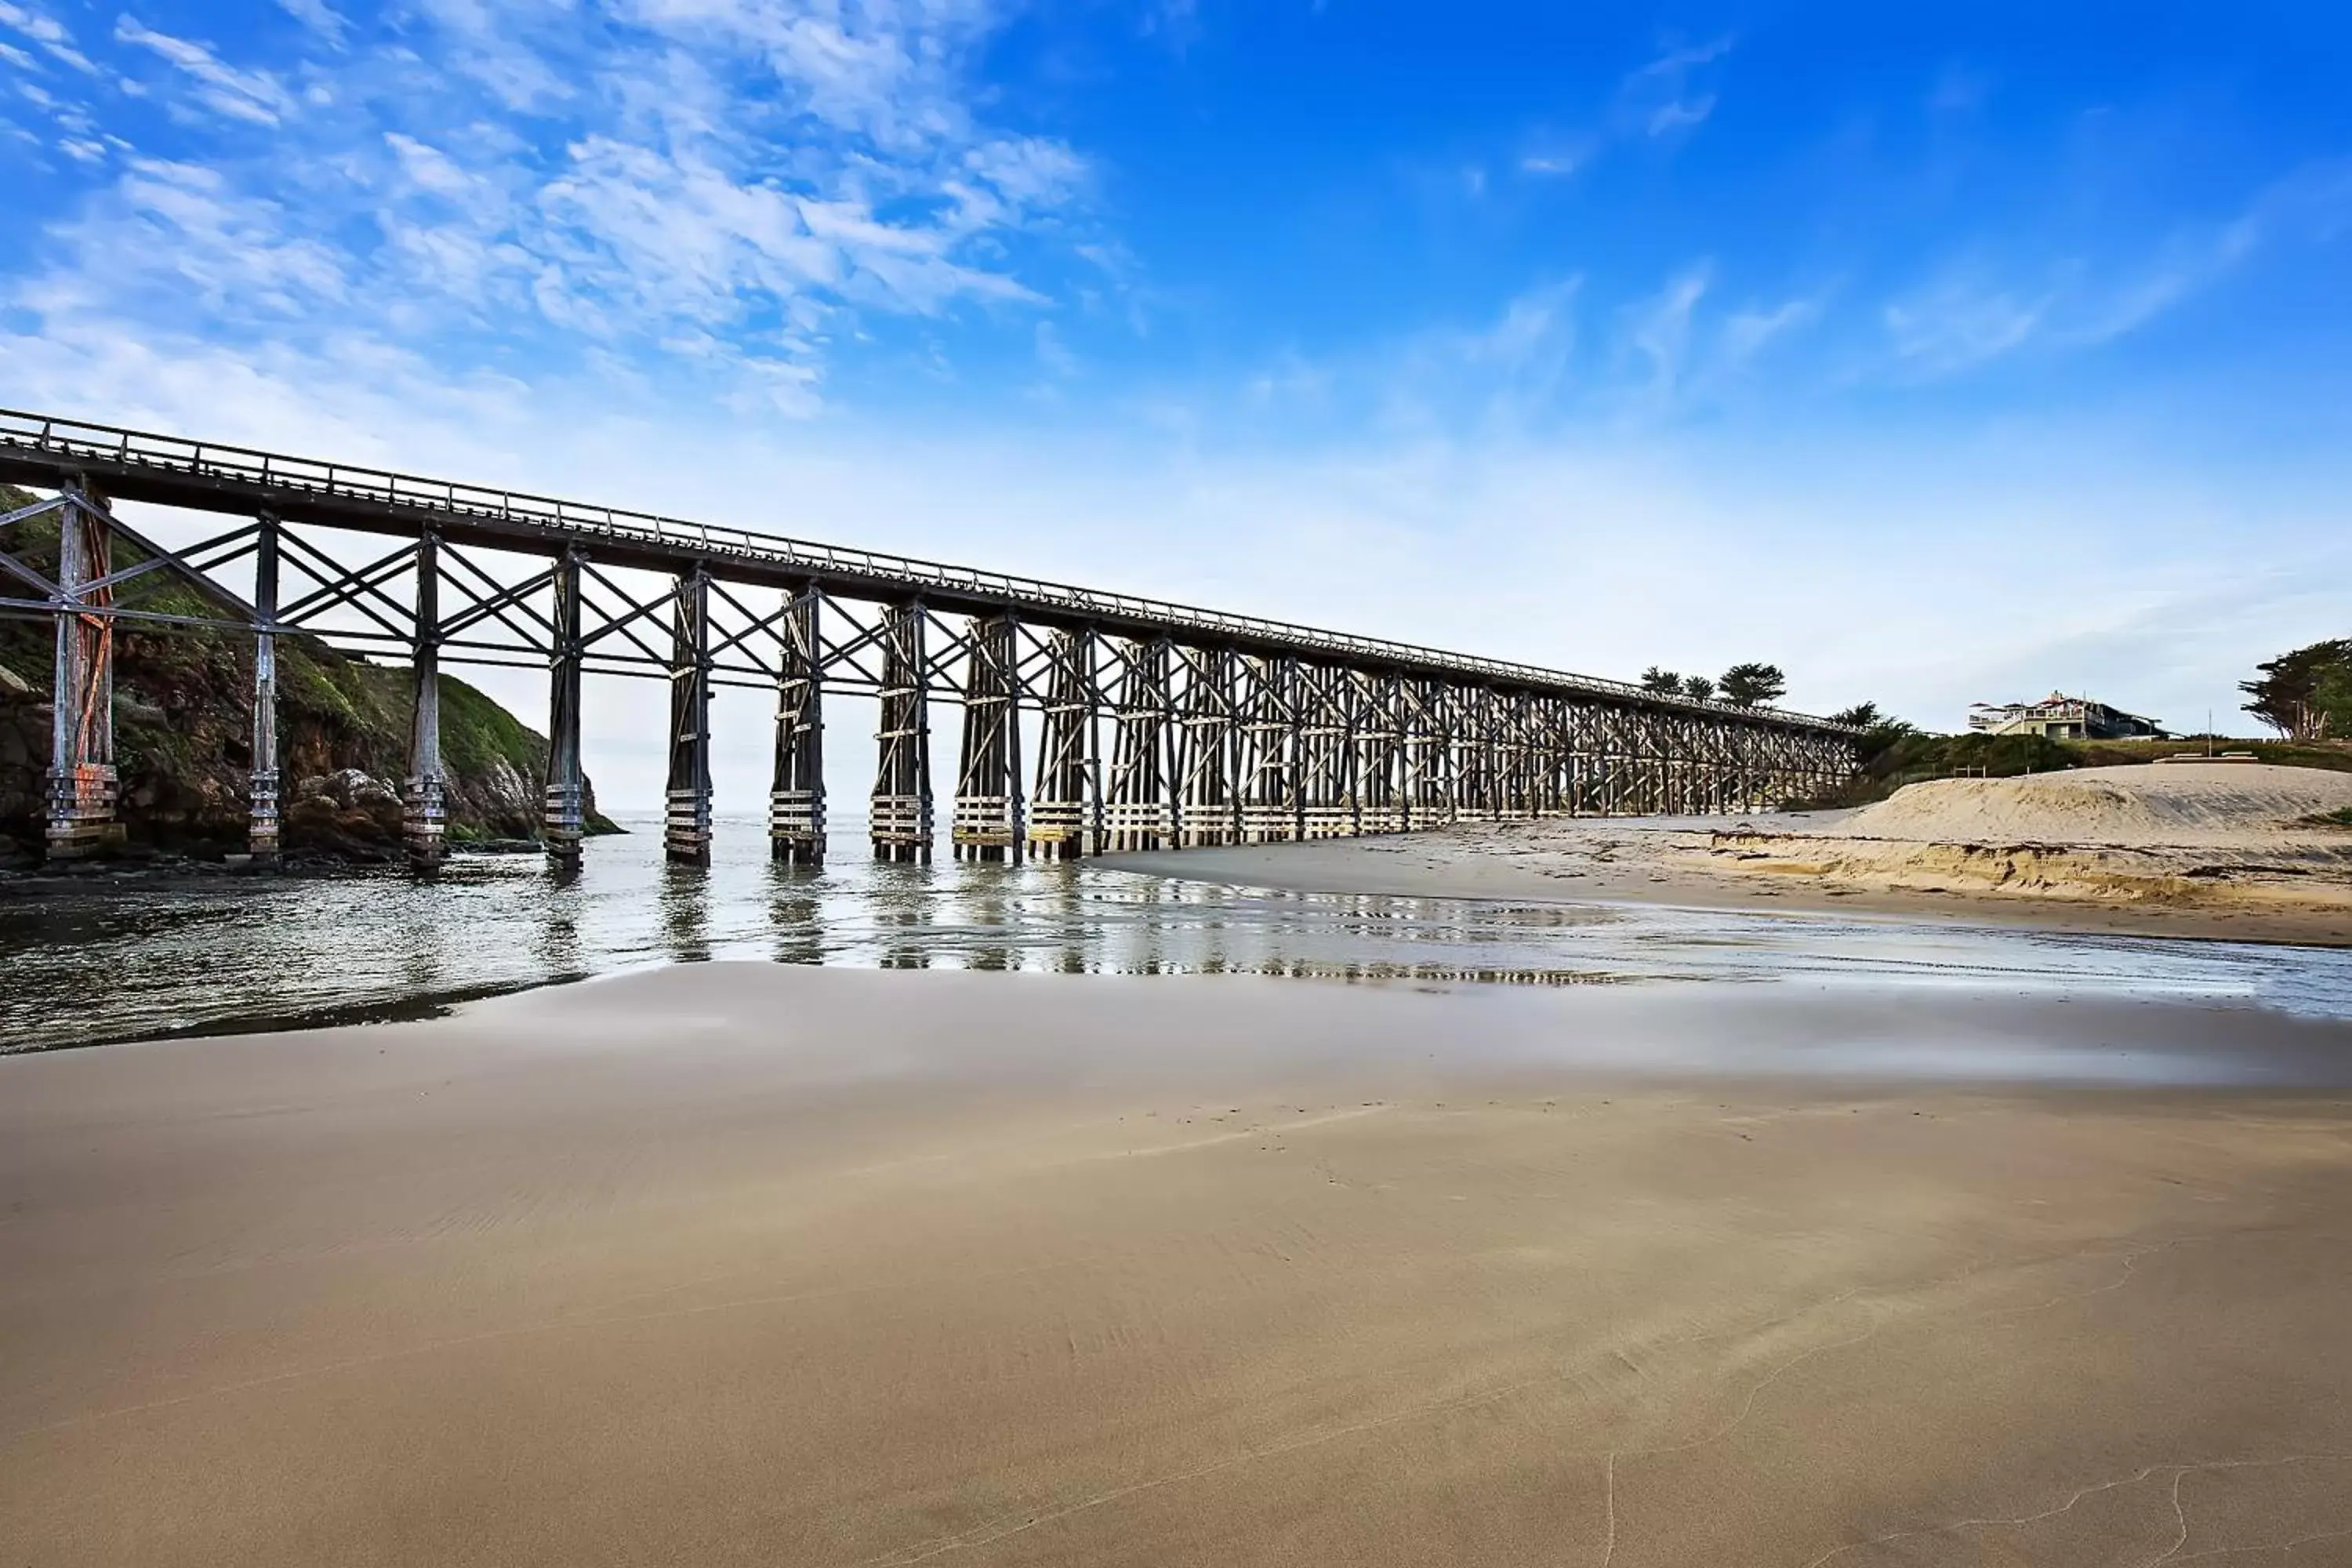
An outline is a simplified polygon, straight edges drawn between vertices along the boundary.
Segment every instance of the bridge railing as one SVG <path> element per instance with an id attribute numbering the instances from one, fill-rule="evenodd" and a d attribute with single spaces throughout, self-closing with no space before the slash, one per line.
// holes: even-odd
<path id="1" fill-rule="evenodd" d="M 0 408 L 0 447 L 243 482 L 324 497 L 540 527 L 649 545 L 687 548 L 814 574 L 832 573 L 888 581 L 919 594 L 928 587 L 1054 609 L 1071 616 L 1158 623 L 1216 639 L 1238 638 L 1357 661 L 1436 669 L 1503 684 L 1571 690 L 1706 715 L 1765 721 L 1839 732 L 1851 729 L 1821 718 L 1778 709 L 1738 708 L 1657 693 L 1631 683 L 946 563 L 502 489 Z"/>

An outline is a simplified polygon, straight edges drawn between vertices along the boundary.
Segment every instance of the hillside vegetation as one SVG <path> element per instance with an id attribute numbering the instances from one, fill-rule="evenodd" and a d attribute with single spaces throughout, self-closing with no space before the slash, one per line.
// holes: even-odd
<path id="1" fill-rule="evenodd" d="M 132 843 L 203 852 L 242 848 L 247 823 L 250 738 L 251 641 L 246 635 L 177 627 L 145 629 L 121 622 L 115 642 L 115 729 L 124 822 Z M 410 668 L 343 655 L 310 637 L 288 636 L 278 642 L 282 826 L 286 850 L 386 858 L 396 849 L 400 814 L 395 793 L 404 772 L 413 705 Z M 440 681 L 450 841 L 537 837 L 548 742 L 478 689 L 445 673 Z M 0 848 L 12 842 L 18 857 L 37 853 L 42 841 L 51 743 L 50 690 L 56 634 L 47 616 L 0 620 Z M 183 615 L 219 614 L 219 605 L 196 586 L 178 580 L 138 600 L 139 607 Z M 11 529 L 11 550 L 46 573 L 54 573 L 58 532 L 51 518 Z M 118 541 L 117 570 L 142 557 Z M 0 486 L 0 509 L 30 500 Z"/>

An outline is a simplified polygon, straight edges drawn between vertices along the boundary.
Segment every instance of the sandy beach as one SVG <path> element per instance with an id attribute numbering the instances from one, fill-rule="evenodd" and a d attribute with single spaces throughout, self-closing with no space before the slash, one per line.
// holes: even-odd
<path id="1" fill-rule="evenodd" d="M 899 973 L 711 963 L 481 1002 L 423 1023 L 0 1058 L 0 1513 L 11 1563 L 1759 1563 L 2343 1562 L 2352 1557 L 2352 1031 L 2252 1009 L 1785 986 L 1419 990 L 1259 980 Z M 1899 1037 L 1944 1076 L 1858 1079 L 1853 1054 Z"/>
<path id="2" fill-rule="evenodd" d="M 1930 781 L 1861 810 L 1671 818 L 1576 818 L 1466 823 L 1406 835 L 1108 856 L 1104 865 L 1205 881 L 1297 890 L 1457 898 L 1630 900 L 1715 909 L 1860 910 L 1899 916 L 2029 925 L 2059 931 L 2352 946 L 2352 828 L 2302 820 L 2314 813 L 2352 805 L 2352 773 L 2236 763 L 2104 767 L 2020 779 Z"/>

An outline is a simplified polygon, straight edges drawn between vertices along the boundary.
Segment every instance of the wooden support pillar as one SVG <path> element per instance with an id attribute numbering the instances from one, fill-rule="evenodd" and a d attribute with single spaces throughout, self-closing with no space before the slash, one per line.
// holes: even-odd
<path id="1" fill-rule="evenodd" d="M 1031 855 L 1040 859 L 1073 859 L 1101 848 L 1096 834 L 1099 791 L 1095 772 L 1096 709 L 1092 632 L 1076 630 L 1055 632 L 1046 646 L 1045 693 L 1035 785 L 1029 805 L 1025 833 Z"/>
<path id="2" fill-rule="evenodd" d="M 869 830 L 876 860 L 927 864 L 931 858 L 934 827 L 929 762 L 927 697 L 928 673 L 924 630 L 928 616 L 919 602 L 883 606 L 881 626 L 882 668 L 877 781 L 869 803 Z"/>
<path id="3" fill-rule="evenodd" d="M 825 848 L 822 700 L 822 652 L 819 624 L 820 591 L 813 585 L 788 603 L 781 627 L 779 701 L 770 814 L 771 858 L 781 864 L 821 865 Z"/>
<path id="4" fill-rule="evenodd" d="M 1164 637 L 1159 642 L 1160 660 L 1160 766 L 1164 816 L 1163 843 L 1168 849 L 1176 850 L 1185 847 L 1184 794 L 1181 771 L 1182 749 L 1176 695 L 1181 663 L 1171 641 Z"/>
<path id="5" fill-rule="evenodd" d="M 699 566 L 677 579 L 673 598 L 673 647 L 669 670 L 672 698 L 664 850 L 670 862 L 708 867 L 710 858 L 710 788 L 709 717 L 711 664 L 709 647 L 709 573 Z"/>
<path id="6" fill-rule="evenodd" d="M 1019 862 L 1024 844 L 1019 710 L 1018 624 L 1011 615 L 1003 615 L 972 622 L 965 672 L 959 776 L 951 821 L 951 847 L 956 859 Z"/>
<path id="7" fill-rule="evenodd" d="M 1354 781 L 1354 716 L 1349 673 L 1344 668 L 1316 665 L 1294 665 L 1297 800 L 1297 837 L 1318 839 L 1350 836 L 1357 830 Z"/>
<path id="8" fill-rule="evenodd" d="M 1403 694 L 1401 682 L 1396 676 L 1350 673 L 1350 694 L 1356 705 L 1355 749 L 1356 832 L 1370 835 L 1402 832 L 1407 825 L 1405 796 L 1400 786 L 1404 765 Z"/>
<path id="9" fill-rule="evenodd" d="M 1172 773 L 1176 788 L 1180 847 L 1210 847 L 1238 842 L 1238 797 L 1231 776 L 1236 757 L 1233 715 L 1235 655 L 1229 649 L 1178 649 L 1183 682 L 1170 725 L 1176 752 Z"/>
<path id="10" fill-rule="evenodd" d="M 1440 689 L 1444 776 L 1444 807 L 1447 822 L 1455 823 L 1475 818 L 1476 786 L 1475 769 L 1475 708 L 1471 689 L 1449 684 Z"/>
<path id="11" fill-rule="evenodd" d="M 1126 645 L 1113 701 L 1114 739 L 1107 804 L 1108 847 L 1112 852 L 1146 851 L 1176 847 L 1170 760 L 1170 644 L 1164 639 Z"/>
<path id="12" fill-rule="evenodd" d="M 441 636 L 438 614 L 438 535 L 429 528 L 421 535 L 415 555 L 416 590 L 413 657 L 414 704 L 408 772 L 404 783 L 404 837 L 410 864 L 420 869 L 436 868 L 443 859 L 446 816 L 446 784 L 440 749 L 438 658 Z"/>
<path id="13" fill-rule="evenodd" d="M 1548 816 L 1564 816 L 1569 811 L 1570 787 L 1570 711 L 1568 702 L 1555 696 L 1540 700 L 1538 706 L 1539 765 L 1538 773 L 1540 795 L 1538 805 L 1538 815 Z"/>
<path id="14" fill-rule="evenodd" d="M 1446 693 L 1449 754 L 1450 808 L 1454 822 L 1479 819 L 1482 816 L 1479 763 L 1480 727 L 1475 689 L 1449 687 Z"/>
<path id="15" fill-rule="evenodd" d="M 1640 771 L 1638 714 L 1621 709 L 1612 713 L 1609 731 L 1608 815 L 1615 816 L 1638 814 L 1638 794 Z"/>
<path id="16" fill-rule="evenodd" d="M 1277 668 L 1282 671 L 1282 709 L 1289 717 L 1289 742 L 1291 745 L 1291 839 L 1305 839 L 1307 835 L 1307 795 L 1313 773 L 1307 756 L 1307 670 L 1295 658 L 1284 658 Z"/>
<path id="17" fill-rule="evenodd" d="M 111 573 L 111 530 L 100 495 L 79 483 L 68 483 L 58 512 L 60 531 L 58 584 L 62 609 L 56 618 L 52 759 L 47 843 L 50 860 L 86 858 L 121 842 L 124 831 L 117 817 L 119 779 L 115 764 L 112 707 L 112 649 L 111 588 L 89 586 Z"/>
<path id="18" fill-rule="evenodd" d="M 581 859 L 584 823 L 584 782 L 582 753 L 583 686 L 582 578 L 586 552 L 577 545 L 569 547 L 554 564 L 551 651 L 551 693 L 548 767 L 543 797 L 542 838 L 549 859 L 559 871 L 577 867 Z"/>
<path id="19" fill-rule="evenodd" d="M 1498 820 L 1504 816 L 1503 769 L 1505 758 L 1504 728 L 1507 716 L 1507 703 L 1493 689 L 1481 687 L 1475 697 L 1478 742 L 1476 758 L 1480 816 L 1486 820 Z"/>
<path id="20" fill-rule="evenodd" d="M 1444 826 L 1454 820 L 1447 689 L 1441 681 L 1419 678 L 1403 683 L 1401 702 L 1405 710 L 1402 745 L 1404 752 L 1402 795 L 1406 826 L 1415 830 Z"/>
<path id="21" fill-rule="evenodd" d="M 254 864 L 267 866 L 278 862 L 281 849 L 279 811 L 281 791 L 275 641 L 278 584 L 279 521 L 273 513 L 264 512 L 259 515 L 256 546 L 255 644 L 249 794 L 248 849 Z"/>
<path id="22" fill-rule="evenodd" d="M 1297 663 L 1290 659 L 1244 657 L 1235 662 L 1241 689 L 1239 782 L 1244 792 L 1240 824 L 1244 843 L 1285 842 L 1298 836 L 1300 822 L 1297 757 Z"/>
<path id="23" fill-rule="evenodd" d="M 1529 699 L 1521 692 L 1496 693 L 1491 700 L 1491 720 L 1494 738 L 1495 776 L 1494 813 L 1499 820 L 1523 820 L 1532 815 L 1528 771 L 1529 757 Z"/>

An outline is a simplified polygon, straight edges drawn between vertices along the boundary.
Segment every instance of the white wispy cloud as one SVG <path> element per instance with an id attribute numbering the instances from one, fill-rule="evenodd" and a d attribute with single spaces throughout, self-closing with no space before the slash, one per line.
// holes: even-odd
<path id="1" fill-rule="evenodd" d="M 1730 53 L 1734 41 L 1727 36 L 1702 45 L 1672 47 L 1622 76 L 1606 103 L 1589 111 L 1589 117 L 1570 117 L 1566 125 L 1548 121 L 1528 127 L 1518 138 L 1519 150 L 1509 163 L 1521 175 L 1535 180 L 1557 180 L 1578 174 L 1591 165 L 1609 146 L 1647 143 L 1695 130 L 1713 115 L 1719 95 L 1697 86 L 1693 78 Z"/>
<path id="2" fill-rule="evenodd" d="M 1700 45 L 1671 47 L 1627 75 L 1620 85 L 1615 117 L 1621 126 L 1655 139 L 1701 125 L 1713 113 L 1717 101 L 1716 93 L 1696 89 L 1693 77 L 1730 52 L 1734 39 L 1726 36 Z"/>
<path id="3" fill-rule="evenodd" d="M 1979 279 L 1954 274 L 1884 307 L 1882 318 L 1892 352 L 1902 364 L 1918 374 L 1937 377 L 1967 370 L 2010 353 L 2031 342 L 2042 328 L 2057 300 L 2049 291 L 2028 297 Z"/>
<path id="4" fill-rule="evenodd" d="M 1465 416 L 1490 427 L 1520 428 L 1555 410 L 1571 376 L 1579 339 L 1578 306 L 1584 284 L 1580 276 L 1538 283 L 1513 297 L 1484 325 L 1467 328 L 1441 328 L 1412 335 L 1372 374 L 1389 422 L 1410 428 L 1443 427 Z"/>
<path id="5" fill-rule="evenodd" d="M 18 285 L 13 300 L 55 327 L 76 316 L 129 326 L 153 316 L 227 319 L 244 322 L 305 319 L 351 302 L 355 293 L 346 258 L 331 246 L 294 234 L 284 208 L 239 191 L 215 171 L 197 165 L 134 156 L 102 202 L 58 237 L 84 260 L 78 269 L 55 271 Z"/>
<path id="6" fill-rule="evenodd" d="M 1631 435 L 1675 428 L 1692 416 L 1754 404 L 1757 365 L 1823 326 L 1836 289 L 1829 283 L 1803 292 L 1731 304 L 1717 261 L 1701 257 L 1673 268 L 1631 299 L 1596 299 L 1581 274 L 1535 283 L 1506 300 L 1481 322 L 1428 327 L 1317 358 L 1286 347 L 1241 381 L 1237 399 L 1211 391 L 1172 423 L 1202 430 L 1218 428 L 1217 406 L 1234 401 L 1255 422 L 1277 415 L 1303 430 L 1335 431 L 1369 426 L 1397 438 L 1541 438 L 1604 427 Z"/>
<path id="7" fill-rule="evenodd" d="M 1701 262 L 1675 276 L 1657 294 L 1629 308 L 1626 313 L 1628 338 L 1633 350 L 1648 366 L 1649 388 L 1654 397 L 1671 398 L 1685 370 L 1691 340 L 1693 314 L 1709 288 L 1713 268 Z"/>
<path id="8" fill-rule="evenodd" d="M 291 17 L 331 43 L 341 43 L 350 26 L 344 17 L 323 0 L 278 0 L 279 6 Z"/>
<path id="9" fill-rule="evenodd" d="M 1744 364 L 1772 343 L 1785 338 L 1819 321 L 1823 310 L 1823 300 L 1817 295 L 1788 299 L 1773 306 L 1753 306 L 1732 312 L 1725 320 L 1719 339 L 1724 358 L 1733 365 Z"/>
<path id="10" fill-rule="evenodd" d="M 1574 174 L 1591 160 L 1590 146 L 1572 145 L 1548 142 L 1538 151 L 1529 151 L 1521 154 L 1517 166 L 1524 174 L 1538 177 L 1559 178 Z"/>
<path id="11" fill-rule="evenodd" d="M 119 17 L 113 34 L 115 40 L 151 51 L 187 74 L 194 84 L 194 97 L 219 114 L 274 128 L 292 107 L 293 98 L 273 74 L 259 70 L 241 70 L 226 65 L 207 46 L 148 28 L 128 15 Z"/>
<path id="12" fill-rule="evenodd" d="M 2074 255 L 1998 261 L 1981 253 L 1953 263 L 1889 300 L 1880 311 L 1888 348 L 1905 372 L 1929 378 L 1955 374 L 2031 349 L 2055 352 L 2097 347 L 2137 331 L 2229 279 L 2271 247 L 2330 243 L 2352 227 L 2352 160 L 2309 163 L 2263 187 L 2232 217 L 2180 227 L 2161 239 L 2134 245 L 2129 252 L 2094 259 Z"/>
<path id="13" fill-rule="evenodd" d="M 1654 137 L 1662 136 L 1703 123 L 1712 113 L 1717 101 L 1714 94 L 1707 94 L 1686 100 L 1678 100 L 1660 106 L 1651 115 L 1647 124 L 1648 133 Z"/>
<path id="14" fill-rule="evenodd" d="M 976 58 L 1005 17 L 987 0 L 422 0 L 397 48 L 346 51 L 347 20 L 321 0 L 282 0 L 303 25 L 294 61 L 249 62 L 122 15 L 110 42 L 170 66 L 121 78 L 119 90 L 150 96 L 186 132 L 161 156 L 128 147 L 121 176 L 48 230 L 44 266 L 0 284 L 0 297 L 64 330 L 68 312 L 128 328 L 172 308 L 175 288 L 223 341 L 255 345 L 383 331 L 482 363 L 534 337 L 575 366 L 633 343 L 719 382 L 739 372 L 761 405 L 810 409 L 833 344 L 866 319 L 1034 308 L 1049 297 L 1024 270 L 1057 274 L 1089 236 L 1090 165 L 1067 143 L 991 123 L 971 79 Z M 12 0 L 0 0 L 0 22 L 44 48 L 72 47 L 64 26 Z M 102 150 L 89 115 L 68 125 L 64 155 L 88 163 Z M 266 150 L 236 138 L 249 126 L 277 133 Z"/>
<path id="15" fill-rule="evenodd" d="M 98 75 L 98 68 L 76 44 L 71 33 L 58 19 L 42 10 L 16 4 L 12 0 L 0 0 L 0 24 L 36 42 L 46 54 L 86 74 Z"/>

